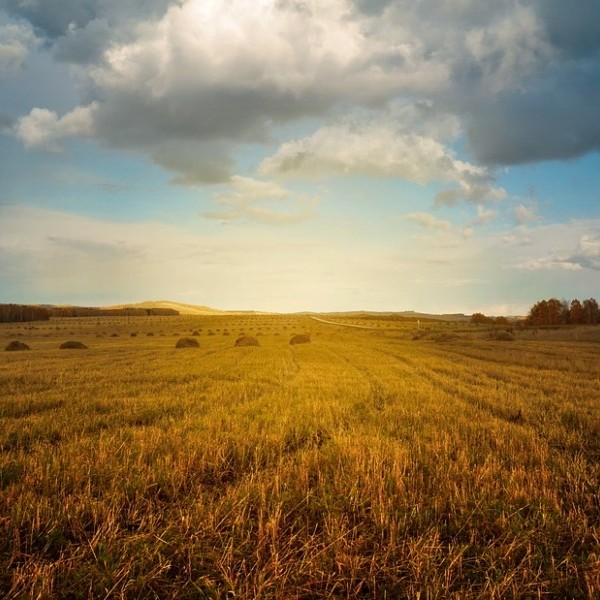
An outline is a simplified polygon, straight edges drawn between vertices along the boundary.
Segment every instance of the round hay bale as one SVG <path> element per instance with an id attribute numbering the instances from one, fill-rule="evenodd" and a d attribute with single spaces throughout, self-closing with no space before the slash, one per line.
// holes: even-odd
<path id="1" fill-rule="evenodd" d="M 192 334 L 190 335 L 195 336 L 199 336 L 200 334 L 198 330 L 194 330 Z"/>
<path id="2" fill-rule="evenodd" d="M 454 333 L 442 333 L 442 334 L 436 337 L 435 340 L 438 343 L 442 343 L 456 341 L 461 339 L 461 336 L 458 335 Z"/>
<path id="3" fill-rule="evenodd" d="M 245 336 L 247 335 L 239 337 L 236 341 L 235 344 L 236 347 L 249 346 L 258 346 L 260 345 L 257 339 L 251 336 Z"/>
<path id="4" fill-rule="evenodd" d="M 199 347 L 199 344 L 197 340 L 190 338 L 189 338 L 183 337 L 185 338 L 180 338 L 177 342 L 175 347 L 179 349 L 182 348 L 195 348 Z"/>
<path id="5" fill-rule="evenodd" d="M 309 334 L 296 334 L 291 338 L 289 343 L 290 345 L 301 344 L 310 343 L 311 339 Z"/>
<path id="6" fill-rule="evenodd" d="M 87 349 L 88 347 L 84 344 L 78 341 L 67 341 L 60 345 L 59 349 Z"/>
<path id="7" fill-rule="evenodd" d="M 493 339 L 497 341 L 514 341 L 514 335 L 507 331 L 499 331 L 494 333 Z"/>
<path id="8" fill-rule="evenodd" d="M 20 341 L 16 340 L 15 340 L 11 342 L 6 346 L 5 351 L 21 351 L 30 350 L 30 347 L 26 344 Z"/>

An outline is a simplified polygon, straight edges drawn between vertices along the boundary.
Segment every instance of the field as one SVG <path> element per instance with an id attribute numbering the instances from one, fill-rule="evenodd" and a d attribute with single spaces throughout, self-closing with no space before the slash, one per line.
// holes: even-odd
<path id="1" fill-rule="evenodd" d="M 464 324 L 395 322 L 349 319 L 347 325 L 318 322 L 309 316 L 249 315 L 69 319 L 0 326 L 1 349 L 16 338 L 31 346 L 31 351 L 0 353 L 0 596 L 7 598 L 240 598 L 244 599 L 401 598 L 600 598 L 600 347 L 597 329 L 550 333 L 516 332 L 514 341 L 495 340 L 494 332 Z M 240 332 L 257 337 L 260 347 L 234 347 Z M 175 349 L 176 340 L 186 335 L 200 342 L 200 348 Z M 66 340 L 82 341 L 88 350 L 58 350 Z M 294 333 L 310 333 L 312 343 L 289 345 Z"/>

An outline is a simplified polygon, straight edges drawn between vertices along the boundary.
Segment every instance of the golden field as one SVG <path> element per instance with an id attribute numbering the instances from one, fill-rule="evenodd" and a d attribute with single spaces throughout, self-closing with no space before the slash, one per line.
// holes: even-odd
<path id="1" fill-rule="evenodd" d="M 254 315 L 55 319 L 47 323 L 0 325 L 1 348 L 15 338 L 31 345 L 31 351 L 0 353 L 0 596 L 7 598 L 241 598 L 246 599 L 395 598 L 600 598 L 600 346 L 596 329 L 561 332 L 515 332 L 515 341 L 496 341 L 491 332 L 462 323 L 417 323 L 323 316 L 353 327 L 323 323 L 306 316 Z M 260 347 L 234 347 L 241 332 L 256 337 Z M 200 348 L 175 349 L 176 340 L 185 336 L 198 340 Z M 66 340 L 82 341 L 88 350 L 58 350 Z M 288 344 L 295 333 L 311 333 L 311 344 Z"/>

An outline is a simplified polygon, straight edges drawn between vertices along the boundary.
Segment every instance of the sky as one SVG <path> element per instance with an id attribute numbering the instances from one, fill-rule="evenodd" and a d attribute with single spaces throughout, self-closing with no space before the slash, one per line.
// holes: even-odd
<path id="1" fill-rule="evenodd" d="M 540 298 L 600 298 L 600 2 L 594 0 L 297 0 L 0 0 L 0 302 L 96 305 L 166 299 L 227 309 L 248 309 L 283 312 L 365 310 L 522 315 Z"/>

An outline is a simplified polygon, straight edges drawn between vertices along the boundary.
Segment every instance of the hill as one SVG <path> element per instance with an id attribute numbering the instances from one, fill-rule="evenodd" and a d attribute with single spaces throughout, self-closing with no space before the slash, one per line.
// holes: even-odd
<path id="1" fill-rule="evenodd" d="M 110 309 L 141 308 L 145 309 L 162 308 L 174 309 L 183 315 L 212 315 L 223 314 L 227 311 L 223 311 L 206 306 L 200 305 L 195 305 L 165 300 L 161 300 L 157 301 L 144 301 L 137 303 L 123 304 L 103 308 Z"/>

